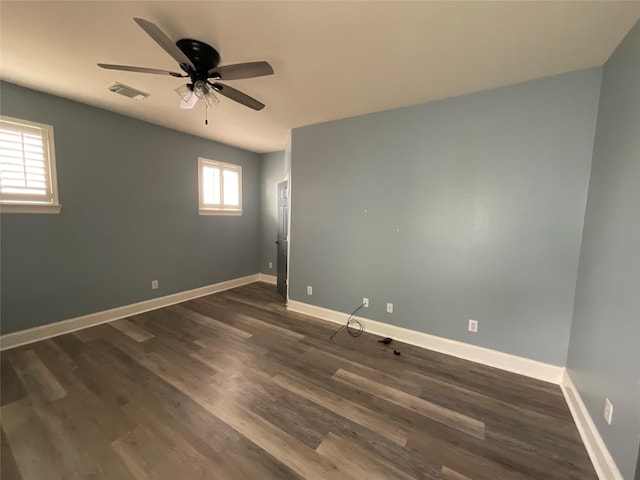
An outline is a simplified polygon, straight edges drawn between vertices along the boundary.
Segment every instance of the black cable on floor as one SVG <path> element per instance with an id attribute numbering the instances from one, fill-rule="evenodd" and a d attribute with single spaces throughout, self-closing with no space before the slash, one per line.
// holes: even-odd
<path id="1" fill-rule="evenodd" d="M 351 313 L 345 325 L 342 326 L 331 335 L 330 340 L 332 340 L 337 333 L 346 328 L 349 334 L 353 337 L 357 337 L 361 335 L 364 329 L 362 323 L 357 320 L 352 318 L 355 314 L 358 311 L 366 305 L 363 303 Z"/>

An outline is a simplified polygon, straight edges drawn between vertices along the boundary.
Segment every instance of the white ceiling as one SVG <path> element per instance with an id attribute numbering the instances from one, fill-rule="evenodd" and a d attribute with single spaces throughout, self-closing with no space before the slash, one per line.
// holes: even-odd
<path id="1" fill-rule="evenodd" d="M 1 79 L 256 152 L 283 150 L 292 128 L 361 114 L 430 101 L 603 64 L 640 16 L 640 2 L 604 1 L 584 2 L 487 2 L 353 2 L 291 1 L 231 2 L 17 1 L 0 1 L 0 63 Z M 172 40 L 189 37 L 209 43 L 221 52 L 222 65 L 267 59 L 276 72 L 273 76 L 227 82 L 268 105 L 258 113 L 221 96 L 221 103 L 209 112 L 209 125 L 205 127 L 202 101 L 194 110 L 179 110 L 175 88 L 186 82 L 179 78 L 102 70 L 95 62 L 142 66 L 179 71 L 176 64 L 131 18 L 140 17 L 156 23 Z M 114 80 L 152 94 L 140 102 L 107 92 L 105 87 Z"/>

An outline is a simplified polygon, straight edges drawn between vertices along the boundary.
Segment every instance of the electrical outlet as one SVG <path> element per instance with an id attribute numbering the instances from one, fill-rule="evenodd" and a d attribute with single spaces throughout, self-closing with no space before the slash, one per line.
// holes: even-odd
<path id="1" fill-rule="evenodd" d="M 393 304 L 391 303 L 387 303 L 386 305 L 386 309 L 387 313 L 393 313 Z"/>
<path id="2" fill-rule="evenodd" d="M 364 306 L 364 308 L 368 308 L 369 306 L 369 299 L 365 297 L 363 297 L 363 299 L 362 303 Z"/>
<path id="3" fill-rule="evenodd" d="M 313 290 L 312 286 L 307 286 L 307 295 L 311 295 L 313 294 Z"/>
<path id="4" fill-rule="evenodd" d="M 159 283 L 158 285 L 158 280 L 153 280 L 151 283 L 151 288 L 154 289 L 158 289 Z"/>
<path id="5" fill-rule="evenodd" d="M 605 399 L 604 418 L 610 426 L 612 422 L 613 408 L 612 404 L 608 398 Z"/>
<path id="6" fill-rule="evenodd" d="M 268 263 L 268 268 L 271 269 L 273 268 L 273 263 L 271 262 Z"/>
<path id="7" fill-rule="evenodd" d="M 469 319 L 468 324 L 468 331 L 470 332 L 477 333 L 478 331 L 478 321 L 476 320 Z"/>

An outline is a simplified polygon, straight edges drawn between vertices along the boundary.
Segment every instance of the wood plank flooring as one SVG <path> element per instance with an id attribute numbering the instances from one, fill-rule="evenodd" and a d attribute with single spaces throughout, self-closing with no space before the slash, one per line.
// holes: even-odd
<path id="1" fill-rule="evenodd" d="M 1 363 L 1 443 L 0 472 L 3 480 L 109 479 L 117 480 L 270 479 L 439 479 L 454 480 L 597 479 L 558 386 L 396 342 L 387 347 L 366 333 L 354 339 L 344 331 L 329 341 L 336 325 L 286 310 L 273 285 L 257 283 L 2 352 Z"/>

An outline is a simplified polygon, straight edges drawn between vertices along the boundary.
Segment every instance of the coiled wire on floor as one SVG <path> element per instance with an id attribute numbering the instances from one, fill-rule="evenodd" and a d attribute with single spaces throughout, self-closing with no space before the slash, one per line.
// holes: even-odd
<path id="1" fill-rule="evenodd" d="M 364 330 L 364 326 L 359 320 L 352 318 L 359 310 L 365 306 L 365 303 L 363 303 L 351 313 L 347 320 L 346 324 L 342 326 L 331 335 L 330 340 L 334 338 L 337 333 L 346 328 L 348 333 L 353 337 L 357 337 L 361 335 Z"/>

